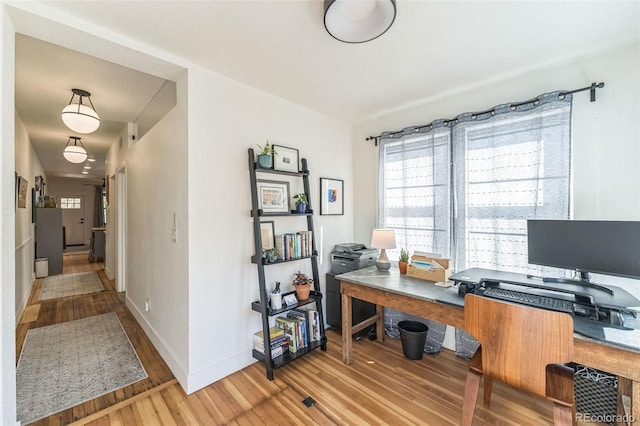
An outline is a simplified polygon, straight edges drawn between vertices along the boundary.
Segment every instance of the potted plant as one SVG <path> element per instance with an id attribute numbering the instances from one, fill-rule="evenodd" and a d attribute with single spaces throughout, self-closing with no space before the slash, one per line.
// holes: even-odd
<path id="1" fill-rule="evenodd" d="M 267 140 L 266 144 L 262 147 L 258 145 L 259 151 L 257 158 L 258 168 L 271 169 L 273 165 L 272 157 L 278 154 L 272 147 Z"/>
<path id="2" fill-rule="evenodd" d="M 409 257 L 409 255 L 407 251 L 403 248 L 401 248 L 398 263 L 399 269 L 401 274 L 406 274 Z"/>
<path id="3" fill-rule="evenodd" d="M 308 199 L 306 193 L 298 193 L 293 197 L 295 201 L 296 211 L 298 213 L 306 213 L 307 209 Z"/>
<path id="4" fill-rule="evenodd" d="M 299 301 L 308 300 L 309 296 L 313 283 L 313 279 L 298 271 L 294 276 L 293 284 L 296 292 L 297 297 Z"/>

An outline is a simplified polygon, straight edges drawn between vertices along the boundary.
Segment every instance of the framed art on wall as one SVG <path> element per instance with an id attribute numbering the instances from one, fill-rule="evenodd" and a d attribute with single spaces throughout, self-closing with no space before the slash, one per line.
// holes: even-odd
<path id="1" fill-rule="evenodd" d="M 26 208 L 27 200 L 28 181 L 24 178 L 23 177 L 19 177 L 18 192 L 18 208 Z"/>
<path id="2" fill-rule="evenodd" d="M 273 166 L 274 170 L 284 171 L 297 173 L 299 170 L 299 152 L 297 149 L 276 145 L 272 145 L 274 153 L 276 153 L 273 158 Z"/>
<path id="3" fill-rule="evenodd" d="M 344 215 L 344 184 L 343 180 L 326 178 L 320 178 L 321 197 L 320 214 L 323 215 Z"/>
<path id="4" fill-rule="evenodd" d="M 258 207 L 266 213 L 289 213 L 289 183 L 285 182 L 265 180 L 256 180 L 258 197 Z"/>

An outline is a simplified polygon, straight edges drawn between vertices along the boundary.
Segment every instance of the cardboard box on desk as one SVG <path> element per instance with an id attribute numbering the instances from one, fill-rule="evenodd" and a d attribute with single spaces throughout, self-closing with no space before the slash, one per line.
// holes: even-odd
<path id="1" fill-rule="evenodd" d="M 407 268 L 407 276 L 437 282 L 446 282 L 452 273 L 450 266 L 450 260 L 442 258 L 432 258 L 421 256 L 414 256 L 411 257 L 411 262 Z"/>

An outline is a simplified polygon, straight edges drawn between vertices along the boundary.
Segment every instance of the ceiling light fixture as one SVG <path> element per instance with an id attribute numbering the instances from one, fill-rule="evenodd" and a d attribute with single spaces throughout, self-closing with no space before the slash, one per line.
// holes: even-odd
<path id="1" fill-rule="evenodd" d="M 324 25 L 330 35 L 340 41 L 348 43 L 361 43 L 373 40 L 386 32 L 394 22 L 396 14 L 396 0 L 324 0 Z"/>
<path id="2" fill-rule="evenodd" d="M 94 132 L 100 126 L 100 119 L 94 107 L 90 98 L 91 94 L 89 92 L 79 89 L 72 89 L 73 94 L 69 104 L 62 110 L 61 115 L 64 124 L 70 129 L 78 133 L 86 134 Z M 91 107 L 83 104 L 83 97 L 86 97 Z M 73 103 L 73 100 L 76 95 L 79 96 L 78 103 Z"/>
<path id="3" fill-rule="evenodd" d="M 73 136 L 70 136 L 64 149 L 63 154 L 66 160 L 72 163 L 80 163 L 84 162 L 87 158 L 87 153 L 81 141 L 81 138 Z M 72 140 L 73 140 L 73 144 L 71 145 Z"/>
<path id="4" fill-rule="evenodd" d="M 82 173 L 82 174 L 86 174 L 85 175 L 89 173 L 87 170 L 83 170 Z"/>
<path id="5" fill-rule="evenodd" d="M 90 162 L 94 162 L 96 161 L 95 158 L 91 157 L 86 160 Z"/>

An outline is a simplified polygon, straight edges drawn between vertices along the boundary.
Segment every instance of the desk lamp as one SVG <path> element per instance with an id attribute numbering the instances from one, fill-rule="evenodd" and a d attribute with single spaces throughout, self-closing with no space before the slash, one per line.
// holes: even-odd
<path id="1" fill-rule="evenodd" d="M 395 231 L 391 229 L 374 229 L 371 241 L 371 247 L 381 249 L 379 256 L 376 261 L 377 269 L 383 271 L 389 271 L 391 264 L 386 254 L 386 249 L 391 249 L 396 248 Z"/>

